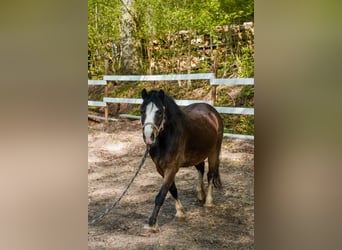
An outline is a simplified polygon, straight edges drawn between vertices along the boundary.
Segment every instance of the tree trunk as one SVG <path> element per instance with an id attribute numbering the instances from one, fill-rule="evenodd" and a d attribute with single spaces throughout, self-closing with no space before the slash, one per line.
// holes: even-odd
<path id="1" fill-rule="evenodd" d="M 191 26 L 189 28 L 189 35 L 188 52 L 188 57 L 187 66 L 188 68 L 187 73 L 190 74 L 191 74 L 191 47 L 192 31 L 192 16 L 190 16 L 190 20 Z M 191 86 L 191 82 L 190 78 L 187 82 L 187 88 L 190 88 Z"/>
<path id="2" fill-rule="evenodd" d="M 136 31 L 136 25 L 134 21 L 133 12 L 133 8 L 132 8 L 134 0 L 122 0 L 122 5 L 121 12 L 122 10 L 121 29 L 121 44 L 122 48 L 121 53 L 122 51 L 121 60 L 121 74 L 138 74 L 138 56 L 136 47 L 136 41 L 134 36 Z"/>

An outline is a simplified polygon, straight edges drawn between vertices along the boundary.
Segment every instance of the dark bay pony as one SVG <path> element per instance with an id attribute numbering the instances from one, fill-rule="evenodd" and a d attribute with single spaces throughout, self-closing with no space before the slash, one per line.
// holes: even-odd
<path id="1" fill-rule="evenodd" d="M 165 94 L 163 90 L 157 91 L 153 90 L 148 92 L 144 89 L 142 93 L 143 102 L 140 108 L 144 142 L 149 146 L 149 153 L 155 165 L 158 172 L 163 178 L 163 183 L 160 190 L 155 199 L 155 206 L 146 228 L 156 232 L 157 228 L 157 217 L 160 209 L 165 199 L 168 190 L 176 201 L 176 217 L 184 217 L 185 213 L 182 203 L 178 198 L 177 189 L 175 183 L 175 176 L 180 167 L 196 166 L 199 176 L 198 182 L 196 188 L 198 193 L 197 197 L 200 202 L 206 206 L 213 206 L 213 201 L 212 194 L 213 190 L 213 186 L 220 188 L 221 184 L 219 172 L 219 157 L 223 135 L 223 122 L 218 112 L 211 106 L 205 103 L 198 103 L 190 105 L 181 110 L 171 97 Z M 203 186 L 204 161 L 207 157 L 209 166 L 207 175 L 208 185 L 208 192 L 206 196 Z"/>

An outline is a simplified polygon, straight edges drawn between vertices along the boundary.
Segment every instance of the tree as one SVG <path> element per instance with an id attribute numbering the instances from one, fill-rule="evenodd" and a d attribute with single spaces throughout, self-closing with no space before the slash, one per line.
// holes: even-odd
<path id="1" fill-rule="evenodd" d="M 121 0 L 122 4 L 121 9 L 122 13 L 121 22 L 121 48 L 122 52 L 121 57 L 121 74 L 134 74 L 139 71 L 139 67 L 137 50 L 137 44 L 135 35 L 136 33 L 136 27 L 135 18 L 133 10 L 133 4 L 134 0 Z"/>
<path id="2" fill-rule="evenodd" d="M 235 52 L 239 52 L 238 56 L 242 57 L 240 45 L 236 46 L 235 41 L 229 38 L 229 34 L 223 32 L 218 33 L 216 27 L 242 23 L 246 21 L 253 21 L 254 7 L 254 0 L 212 0 L 208 1 L 176 0 L 88 0 L 88 39 L 89 77 L 101 77 L 104 73 L 104 60 L 108 60 L 112 69 L 110 73 L 120 74 L 173 73 L 183 73 L 191 71 L 190 67 L 193 59 L 197 56 L 195 40 L 202 36 L 207 43 L 216 44 L 223 36 L 227 36 L 225 60 L 230 54 L 233 60 L 226 60 L 227 68 L 234 64 Z M 202 61 L 201 65 L 205 65 L 204 71 L 212 70 L 211 61 Z M 248 51 L 244 54 L 253 54 L 253 52 Z M 188 67 L 184 72 L 184 65 Z M 211 47 L 211 54 L 213 54 L 213 48 Z"/>
<path id="3" fill-rule="evenodd" d="M 113 60 L 112 46 L 114 41 L 120 39 L 120 25 L 119 20 L 117 17 L 121 15 L 120 12 L 120 6 L 117 1 L 107 0 L 88 0 L 88 74 L 89 78 L 98 77 L 102 76 L 104 73 L 104 60 L 107 59 L 111 61 Z"/>

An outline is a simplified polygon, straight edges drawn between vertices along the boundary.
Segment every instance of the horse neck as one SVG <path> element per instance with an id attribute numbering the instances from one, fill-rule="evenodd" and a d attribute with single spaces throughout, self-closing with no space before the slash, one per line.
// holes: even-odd
<path id="1" fill-rule="evenodd" d="M 165 107 L 165 123 L 163 128 L 160 132 L 159 136 L 157 138 L 158 143 L 152 146 L 150 153 L 154 156 L 162 154 L 166 152 L 169 152 L 170 148 L 178 149 L 173 145 L 177 145 L 180 139 L 183 135 L 184 127 L 183 120 L 184 122 L 184 113 L 171 98 L 166 100 Z"/>
<path id="2" fill-rule="evenodd" d="M 182 129 L 183 125 L 184 118 L 184 114 L 183 112 L 175 102 L 169 97 L 168 97 L 166 101 L 166 118 L 165 129 L 168 130 L 168 129 L 175 132 L 181 129 Z"/>

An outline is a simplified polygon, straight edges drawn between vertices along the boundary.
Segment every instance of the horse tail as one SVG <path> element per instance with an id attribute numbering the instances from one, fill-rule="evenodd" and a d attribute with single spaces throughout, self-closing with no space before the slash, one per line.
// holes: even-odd
<path id="1" fill-rule="evenodd" d="M 213 183 L 215 188 L 221 189 L 222 187 L 221 179 L 220 176 L 219 172 L 219 168 L 217 166 L 217 168 L 213 175 Z"/>
<path id="2" fill-rule="evenodd" d="M 215 188 L 221 189 L 222 187 L 221 179 L 220 176 L 219 172 L 220 160 L 220 156 L 222 143 L 223 137 L 223 123 L 221 119 L 219 130 L 219 135 L 217 145 L 217 160 L 216 167 L 213 174 L 213 183 Z"/>
<path id="3" fill-rule="evenodd" d="M 220 153 L 220 147 L 214 154 L 208 157 L 209 166 L 209 170 L 207 175 L 208 179 L 208 182 L 209 184 L 211 180 L 214 186 L 214 187 L 219 189 L 222 188 L 222 184 L 219 171 L 220 161 L 219 157 Z"/>
<path id="4" fill-rule="evenodd" d="M 217 135 L 217 140 L 212 152 L 211 153 L 208 157 L 209 168 L 208 175 L 208 183 L 212 182 L 214 186 L 214 187 L 219 189 L 222 188 L 222 185 L 219 172 L 220 158 L 221 149 L 223 138 L 223 121 L 221 117 L 218 112 L 214 109 L 215 118 L 216 120 L 215 122 L 217 125 L 216 131 Z"/>

